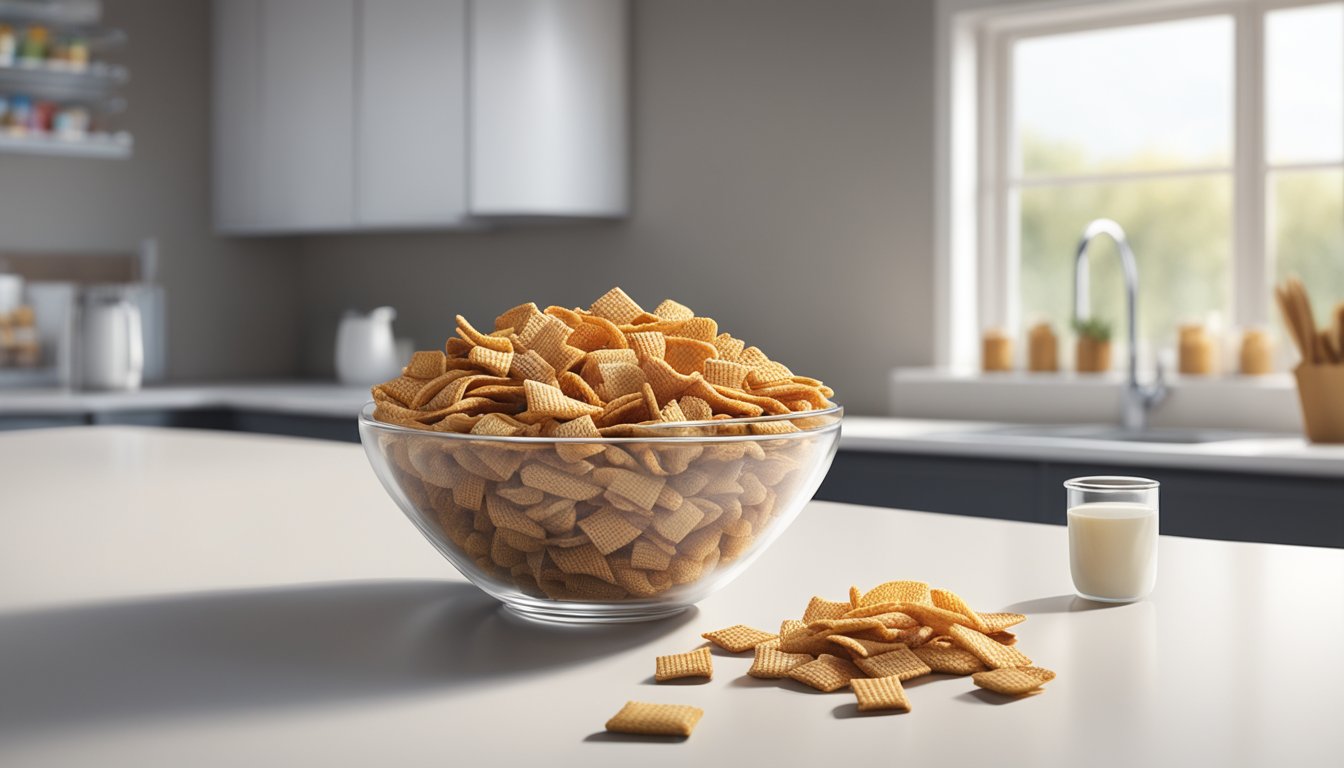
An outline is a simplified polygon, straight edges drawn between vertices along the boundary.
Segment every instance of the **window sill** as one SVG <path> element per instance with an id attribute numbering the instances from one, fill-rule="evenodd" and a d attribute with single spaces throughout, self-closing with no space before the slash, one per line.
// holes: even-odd
<path id="1" fill-rule="evenodd" d="M 1125 378 L 1121 373 L 1096 374 L 1011 372 L 990 374 L 934 368 L 899 368 L 892 371 L 890 382 L 890 414 L 897 417 L 975 420 L 1021 423 L 1110 423 L 1118 421 Z M 1237 376 L 1192 377 L 1168 375 L 1168 398 L 1151 412 L 1150 422 L 1153 427 L 1218 428 L 1301 433 L 1301 418 L 1294 379 L 1287 373 L 1255 377 Z"/>

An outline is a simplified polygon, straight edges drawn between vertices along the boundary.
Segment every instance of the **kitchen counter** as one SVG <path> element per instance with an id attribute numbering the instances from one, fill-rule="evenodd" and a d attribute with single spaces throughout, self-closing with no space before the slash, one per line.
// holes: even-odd
<path id="1" fill-rule="evenodd" d="M 393 507 L 356 446 L 290 438 L 99 426 L 0 435 L 0 765 L 629 765 L 814 764 L 879 760 L 960 765 L 1327 765 L 1344 752 L 1336 699 L 1344 684 L 1335 649 L 1344 631 L 1344 550 L 1161 538 L 1159 587 L 1148 601 L 1106 608 L 1072 598 L 1064 528 L 817 502 L 740 579 L 681 616 L 653 624 L 581 628 L 540 627 L 512 617 L 458 576 Z M 768 628 L 799 613 L 812 593 L 842 597 L 850 584 L 871 585 L 892 578 L 920 578 L 957 591 L 978 609 L 1026 612 L 1018 646 L 1059 675 L 1043 694 L 1009 702 L 975 688 L 967 679 L 932 676 L 908 684 L 912 713 L 860 716 L 848 691 L 822 695 L 794 684 L 745 678 L 749 657 L 715 656 L 715 679 L 703 685 L 653 685 L 653 656 L 699 646 L 699 632 L 740 622 Z M 601 725 L 628 699 L 697 705 L 707 712 L 690 739 L 671 743 L 605 735 Z"/>
<path id="2" fill-rule="evenodd" d="M 1235 472 L 1318 476 L 1344 478 L 1344 445 L 1311 444 L 1300 436 L 1271 436 L 1188 444 L 1022 435 L 1003 432 L 1022 425 L 995 422 L 864 417 L 846 417 L 843 424 L 841 450 L 1079 462 L 1135 466 L 1160 466 Z"/>
<path id="3" fill-rule="evenodd" d="M 102 414 L 129 411 L 223 409 L 310 416 L 353 418 L 370 398 L 369 388 L 348 386 L 327 382 L 283 381 L 279 382 L 240 382 L 151 386 L 135 392 L 91 392 L 45 389 L 0 390 L 0 416 L 63 415 Z"/>

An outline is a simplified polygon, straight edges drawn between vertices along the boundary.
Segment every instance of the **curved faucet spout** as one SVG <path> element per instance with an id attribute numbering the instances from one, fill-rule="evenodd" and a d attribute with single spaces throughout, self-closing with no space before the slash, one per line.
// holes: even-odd
<path id="1" fill-rule="evenodd" d="M 1126 323 L 1128 350 L 1128 377 L 1123 400 L 1122 421 L 1126 429 L 1139 430 L 1146 428 L 1148 410 L 1163 399 L 1165 391 L 1161 365 L 1157 366 L 1157 380 L 1147 387 L 1138 384 L 1137 345 L 1137 310 L 1138 272 L 1137 263 L 1122 227 L 1115 221 L 1108 219 L 1097 219 L 1087 224 L 1076 253 L 1073 307 L 1074 323 L 1086 320 L 1090 317 L 1089 276 L 1087 254 L 1090 243 L 1100 235 L 1107 235 L 1116 243 L 1125 283 L 1127 316 Z"/>

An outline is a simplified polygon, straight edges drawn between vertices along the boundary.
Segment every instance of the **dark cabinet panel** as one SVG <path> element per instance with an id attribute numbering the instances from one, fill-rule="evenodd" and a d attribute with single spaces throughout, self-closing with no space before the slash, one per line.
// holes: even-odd
<path id="1" fill-rule="evenodd" d="M 816 497 L 820 499 L 957 514 L 1059 524 L 1065 522 L 1065 496 L 1062 483 L 1070 477 L 1103 474 L 1141 475 L 1161 481 L 1161 529 L 1164 534 L 1190 537 L 1337 547 L 1344 547 L 1344 479 L 1201 471 L 1153 467 L 1118 467 L 1088 464 L 841 451 Z"/>
<path id="2" fill-rule="evenodd" d="M 958 459 L 850 451 L 840 451 L 816 496 L 820 499 L 898 508 L 1018 520 L 1043 520 L 1045 513 L 1040 504 L 1038 466 L 1031 463 L 968 458 Z"/>

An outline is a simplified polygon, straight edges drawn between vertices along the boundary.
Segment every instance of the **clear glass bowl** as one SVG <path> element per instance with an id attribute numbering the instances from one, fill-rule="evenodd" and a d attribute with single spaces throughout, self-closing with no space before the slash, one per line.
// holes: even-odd
<path id="1" fill-rule="evenodd" d="M 360 412 L 360 438 L 378 479 L 413 524 L 470 581 L 520 615 L 536 619 L 573 622 L 642 621 L 680 612 L 732 581 L 789 526 L 819 486 L 836 452 L 843 410 L 839 407 L 783 415 L 639 427 L 634 436 L 615 438 L 496 437 L 416 429 L 375 421 L 371 402 Z"/>

